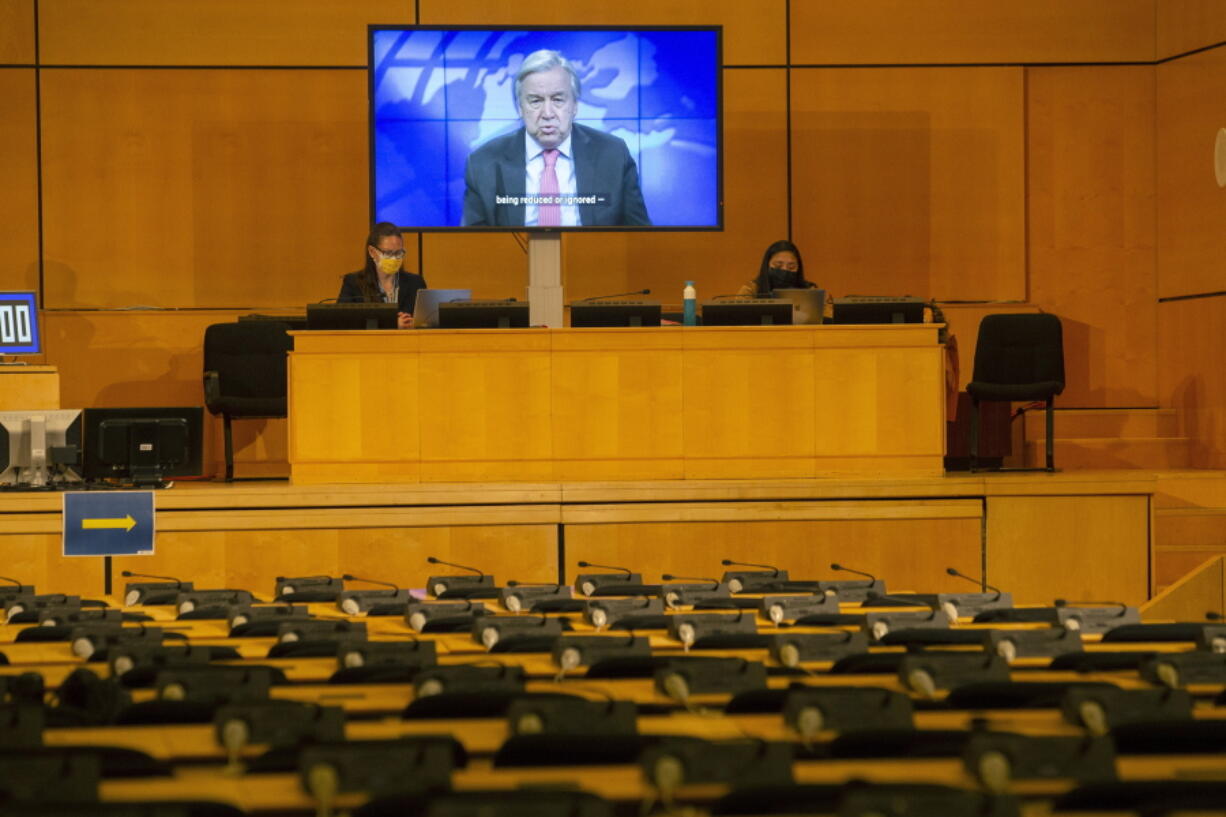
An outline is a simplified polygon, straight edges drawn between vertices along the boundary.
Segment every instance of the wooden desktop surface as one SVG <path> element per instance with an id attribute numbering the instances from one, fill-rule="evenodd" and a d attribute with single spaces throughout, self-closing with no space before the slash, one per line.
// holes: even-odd
<path id="1" fill-rule="evenodd" d="M 935 324 L 884 326 L 674 327 L 623 329 L 434 330 L 426 332 L 369 331 L 296 333 L 289 369 L 290 459 L 295 484 L 343 483 L 807 478 L 836 475 L 940 475 L 944 442 L 942 351 Z"/>

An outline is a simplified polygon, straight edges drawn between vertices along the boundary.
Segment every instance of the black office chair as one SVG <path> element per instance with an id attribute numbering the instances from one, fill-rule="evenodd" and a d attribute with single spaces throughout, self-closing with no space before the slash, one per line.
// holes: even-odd
<path id="1" fill-rule="evenodd" d="M 233 447 L 231 422 L 235 419 L 287 417 L 287 352 L 292 349 L 292 339 L 287 333 L 289 325 L 276 321 L 245 321 L 211 325 L 206 329 L 204 341 L 204 383 L 205 403 L 211 414 L 222 414 L 224 425 L 226 482 L 233 481 Z"/>
<path id="2" fill-rule="evenodd" d="M 989 315 L 983 318 L 980 325 L 975 356 L 973 378 L 966 386 L 974 404 L 971 422 L 970 467 L 974 472 L 977 465 L 981 403 L 993 401 L 1044 401 L 1046 405 L 1046 471 L 1054 471 L 1053 424 L 1055 396 L 1061 394 L 1065 385 L 1062 331 L 1062 325 L 1058 317 L 1047 313 Z"/>

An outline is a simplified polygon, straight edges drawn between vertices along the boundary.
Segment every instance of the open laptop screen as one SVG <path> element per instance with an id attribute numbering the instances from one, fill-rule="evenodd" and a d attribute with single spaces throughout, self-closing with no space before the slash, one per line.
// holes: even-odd
<path id="1" fill-rule="evenodd" d="M 412 328 L 435 328 L 439 326 L 438 315 L 440 303 L 463 300 L 471 300 L 472 292 L 468 289 L 422 289 L 417 292 L 414 308 Z"/>

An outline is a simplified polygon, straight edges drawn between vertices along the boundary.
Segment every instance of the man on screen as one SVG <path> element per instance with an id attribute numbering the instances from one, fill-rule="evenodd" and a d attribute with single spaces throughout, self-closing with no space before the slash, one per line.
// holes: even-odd
<path id="1" fill-rule="evenodd" d="M 469 155 L 465 174 L 466 186 L 462 226 L 642 226 L 651 224 L 642 196 L 636 165 L 622 139 L 574 122 L 580 94 L 580 81 L 572 64 L 557 51 L 539 50 L 525 58 L 514 82 L 514 93 L 523 127 L 510 134 L 490 140 Z"/>

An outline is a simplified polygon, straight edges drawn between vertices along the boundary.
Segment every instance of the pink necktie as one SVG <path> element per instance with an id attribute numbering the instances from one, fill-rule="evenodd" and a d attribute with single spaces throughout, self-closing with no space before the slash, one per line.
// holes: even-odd
<path id="1" fill-rule="evenodd" d="M 542 196 L 556 196 L 560 192 L 555 167 L 559 153 L 558 149 L 547 149 L 543 151 L 544 167 L 539 191 Z M 538 226 L 561 226 L 561 211 L 560 204 L 541 204 L 538 209 Z"/>

